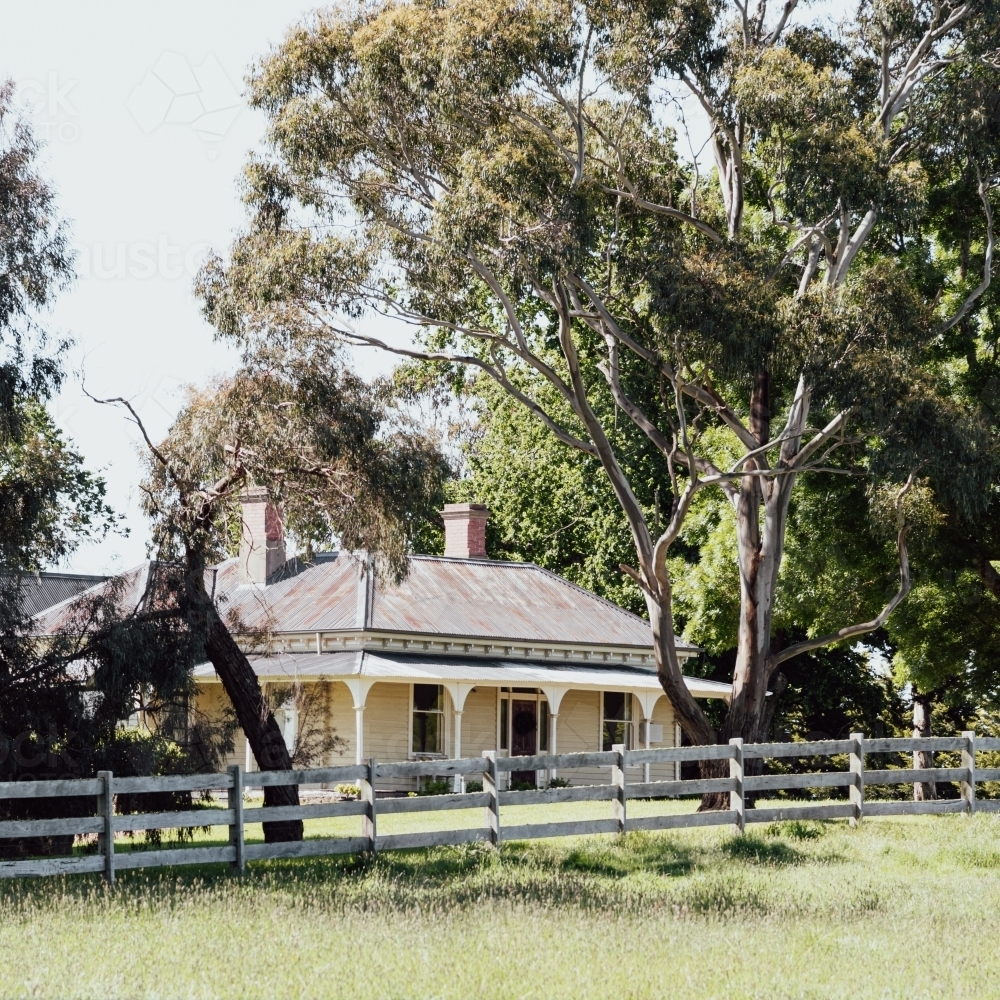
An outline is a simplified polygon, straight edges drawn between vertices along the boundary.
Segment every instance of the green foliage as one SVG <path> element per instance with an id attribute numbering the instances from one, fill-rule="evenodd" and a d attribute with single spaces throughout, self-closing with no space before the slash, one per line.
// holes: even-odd
<path id="1" fill-rule="evenodd" d="M 1000 702 L 1000 603 L 984 586 L 979 576 L 969 569 L 953 574 L 944 573 L 923 579 L 917 583 L 909 601 L 890 625 L 889 634 L 895 647 L 893 663 L 897 684 L 911 683 L 922 692 L 940 692 L 940 700 L 957 706 L 965 699 L 984 707 L 997 707 Z"/>
<path id="2" fill-rule="evenodd" d="M 57 292 L 68 284 L 73 275 L 73 260 L 66 224 L 59 218 L 53 188 L 37 169 L 41 146 L 26 118 L 16 109 L 14 81 L 0 81 L 0 203 L 3 207 L 0 225 L 0 254 L 3 260 L 3 274 L 0 280 L 0 442 L 24 438 L 25 399 L 46 399 L 59 387 L 64 376 L 61 357 L 68 343 L 59 341 L 52 352 L 41 317 L 42 312 L 51 306 Z"/>
<path id="3" fill-rule="evenodd" d="M 393 401 L 385 384 L 367 385 L 345 366 L 338 351 L 319 348 L 310 350 L 264 351 L 247 358 L 236 374 L 201 391 L 193 390 L 157 453 L 147 457 L 148 473 L 144 504 L 154 523 L 154 536 L 162 558 L 176 558 L 197 548 L 203 559 L 224 558 L 239 544 L 239 497 L 247 484 L 267 486 L 271 499 L 282 508 L 285 527 L 306 555 L 338 543 L 347 550 L 370 550 L 386 572 L 397 577 L 405 572 L 405 558 L 417 525 L 427 520 L 440 503 L 441 480 L 448 470 L 435 439 L 410 423 Z M 212 489 L 210 508 L 204 508 L 203 490 Z"/>
<path id="4" fill-rule="evenodd" d="M 16 402 L 19 436 L 0 440 L 0 524 L 5 525 L 0 537 L 0 564 L 10 573 L 34 571 L 68 557 L 83 538 L 101 539 L 119 520 L 105 501 L 105 482 L 85 468 L 82 456 L 67 442 L 40 401 L 31 397 Z"/>
<path id="5" fill-rule="evenodd" d="M 618 569 L 621 563 L 634 562 L 634 546 L 614 494 L 596 459 L 565 449 L 539 422 L 490 381 L 479 378 L 469 388 L 476 421 L 463 441 L 467 475 L 448 484 L 448 500 L 484 502 L 492 512 L 487 527 L 487 548 L 493 557 L 535 563 L 637 613 L 646 614 L 643 598 L 636 585 Z M 633 425 L 623 423 L 620 436 L 622 458 L 648 505 L 650 517 L 654 520 L 658 485 L 666 479 L 665 463 Z M 669 494 L 661 502 L 669 503 Z"/>
<path id="6" fill-rule="evenodd" d="M 0 289 L 0 774 L 4 780 L 87 776 L 103 766 L 125 775 L 214 768 L 232 741 L 232 728 L 207 726 L 187 712 L 191 670 L 197 652 L 189 637 L 155 615 L 142 622 L 124 602 L 125 581 L 115 579 L 103 593 L 81 599 L 65 611 L 64 630 L 41 641 L 24 610 L 21 587 L 24 576 L 69 556 L 83 539 L 100 540 L 119 520 L 106 502 L 104 479 L 86 469 L 82 457 L 56 427 L 44 404 L 62 380 L 61 353 L 66 344 L 50 349 L 40 317 L 73 273 L 65 226 L 59 219 L 52 189 L 38 171 L 39 145 L 26 121 L 13 110 L 13 83 L 0 86 L 0 257 L 3 261 Z M 162 736 L 148 737 L 119 727 L 140 709 L 163 722 Z M 42 815 L 52 803 L 4 802 L 4 818 Z M 170 588 L 169 571 L 151 574 L 145 597 L 153 608 Z M 9 840 L 3 848 L 18 851 L 27 845 Z M 33 845 L 41 851 L 52 845 L 50 841 Z"/>
<path id="7" fill-rule="evenodd" d="M 738 642 L 744 681 L 734 693 L 734 723 L 751 740 L 762 709 L 760 693 L 787 642 L 874 618 L 897 589 L 893 547 L 907 536 L 885 537 L 884 500 L 912 476 L 921 480 L 908 502 L 916 551 L 947 516 L 966 526 L 984 515 L 1000 457 L 990 419 L 970 396 L 992 338 L 989 297 L 954 310 L 976 286 L 969 270 L 988 265 L 986 219 L 1000 165 L 995 95 L 1000 31 L 994 0 L 945 7 L 917 1 L 861 6 L 841 27 L 807 22 L 792 3 L 780 15 L 764 3 L 737 16 L 723 2 L 625 3 L 618 0 L 515 4 L 504 0 L 386 3 L 322 11 L 295 28 L 250 75 L 250 102 L 268 117 L 267 141 L 244 172 L 249 218 L 227 261 L 211 260 L 198 284 L 206 315 L 221 333 L 250 351 L 380 342 L 363 324 L 368 315 L 387 313 L 419 327 L 423 359 L 445 365 L 443 379 L 472 400 L 480 424 L 464 443 L 469 476 L 454 486 L 453 498 L 486 501 L 495 512 L 490 551 L 538 562 L 656 619 L 671 617 L 718 656 Z M 711 119 L 715 173 L 703 180 L 661 110 L 675 89 L 687 89 Z M 679 676 L 668 629 L 658 629 L 657 662 L 685 728 L 701 741 L 714 736 Z M 699 497 L 687 515 L 680 496 L 698 475 L 727 497 Z M 525 421 L 528 414 L 584 458 L 569 461 Z M 642 579 L 643 595 L 616 568 L 624 562 Z M 410 537 L 432 548 L 436 531 L 416 528 Z M 826 482 L 833 475 L 857 476 L 861 489 Z M 674 514 L 683 524 L 655 543 Z"/>
<path id="8" fill-rule="evenodd" d="M 419 796 L 427 796 L 448 794 L 453 790 L 451 782 L 446 778 L 432 778 L 424 781 L 416 794 Z"/>

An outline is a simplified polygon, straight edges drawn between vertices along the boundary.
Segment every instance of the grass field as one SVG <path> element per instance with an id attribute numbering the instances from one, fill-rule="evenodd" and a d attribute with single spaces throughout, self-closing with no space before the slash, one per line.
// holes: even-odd
<path id="1" fill-rule="evenodd" d="M 297 997 L 598 998 L 899 998 L 1000 996 L 1000 818 L 981 815 L 869 820 L 853 831 L 844 823 L 786 823 L 754 829 L 739 841 L 719 829 L 505 845 L 500 852 L 479 846 L 393 854 L 371 861 L 346 859 L 254 864 L 243 879 L 232 876 L 220 866 L 122 874 L 112 890 L 93 877 L 0 884 L 0 995 L 7 997 Z M 570 806 L 577 817 L 606 804 Z M 349 832 L 318 824 L 309 834 Z"/>

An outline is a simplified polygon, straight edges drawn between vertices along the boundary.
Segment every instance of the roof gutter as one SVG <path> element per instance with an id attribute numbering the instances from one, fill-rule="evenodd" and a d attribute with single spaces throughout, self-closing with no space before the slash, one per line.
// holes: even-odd
<path id="1" fill-rule="evenodd" d="M 387 652 L 482 658 L 515 662 L 526 661 L 615 666 L 627 666 L 656 672 L 653 646 L 633 646 L 575 643 L 543 642 L 515 638 L 428 634 L 398 631 L 354 628 L 338 630 L 274 632 L 270 635 L 270 653 L 330 653 L 346 651 Z M 247 653 L 260 652 L 260 644 L 248 635 L 237 638 Z M 699 655 L 699 647 L 689 646 L 677 649 L 682 662 Z"/>

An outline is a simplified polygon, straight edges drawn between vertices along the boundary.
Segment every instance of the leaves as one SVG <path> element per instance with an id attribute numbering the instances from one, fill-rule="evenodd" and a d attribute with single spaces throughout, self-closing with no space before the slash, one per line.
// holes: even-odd
<path id="1" fill-rule="evenodd" d="M 168 436 L 148 462 L 145 507 L 155 519 L 157 541 L 164 553 L 202 548 L 206 557 L 225 557 L 233 543 L 232 520 L 238 525 L 240 496 L 247 485 L 264 485 L 284 513 L 285 527 L 305 551 L 338 543 L 350 550 L 367 549 L 377 556 L 384 571 L 397 578 L 404 573 L 409 541 L 417 523 L 433 515 L 440 500 L 440 482 L 447 470 L 434 439 L 411 428 L 405 414 L 392 408 L 388 385 L 369 386 L 343 367 L 336 352 L 314 349 L 305 351 L 263 352 L 253 357 L 234 375 L 201 392 L 192 391 Z"/>

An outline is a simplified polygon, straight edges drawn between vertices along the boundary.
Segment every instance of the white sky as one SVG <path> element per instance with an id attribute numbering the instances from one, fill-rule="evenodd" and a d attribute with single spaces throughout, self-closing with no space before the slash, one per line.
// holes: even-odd
<path id="1" fill-rule="evenodd" d="M 234 185 L 247 153 L 262 134 L 262 120 L 240 102 L 246 68 L 315 4 L 286 0 L 176 0 L 166 3 L 0 0 L 0 77 L 13 77 L 41 135 L 48 138 L 43 170 L 57 189 L 60 211 L 71 222 L 80 278 L 61 298 L 50 318 L 53 329 L 75 337 L 70 366 L 85 367 L 87 388 L 97 396 L 130 396 L 153 434 L 162 435 L 179 407 L 184 384 L 201 384 L 232 367 L 234 354 L 213 341 L 211 328 L 200 318 L 190 280 L 207 245 L 223 253 L 244 216 Z M 110 503 L 129 518 L 130 536 L 82 546 L 68 567 L 81 572 L 112 572 L 143 560 L 149 527 L 139 510 L 136 483 L 140 468 L 136 429 L 118 411 L 89 402 L 75 379 L 54 404 L 55 418 L 82 451 L 90 468 L 100 470 L 108 481 Z M 356 360 L 366 374 L 391 367 L 391 361 L 366 350 Z"/>

